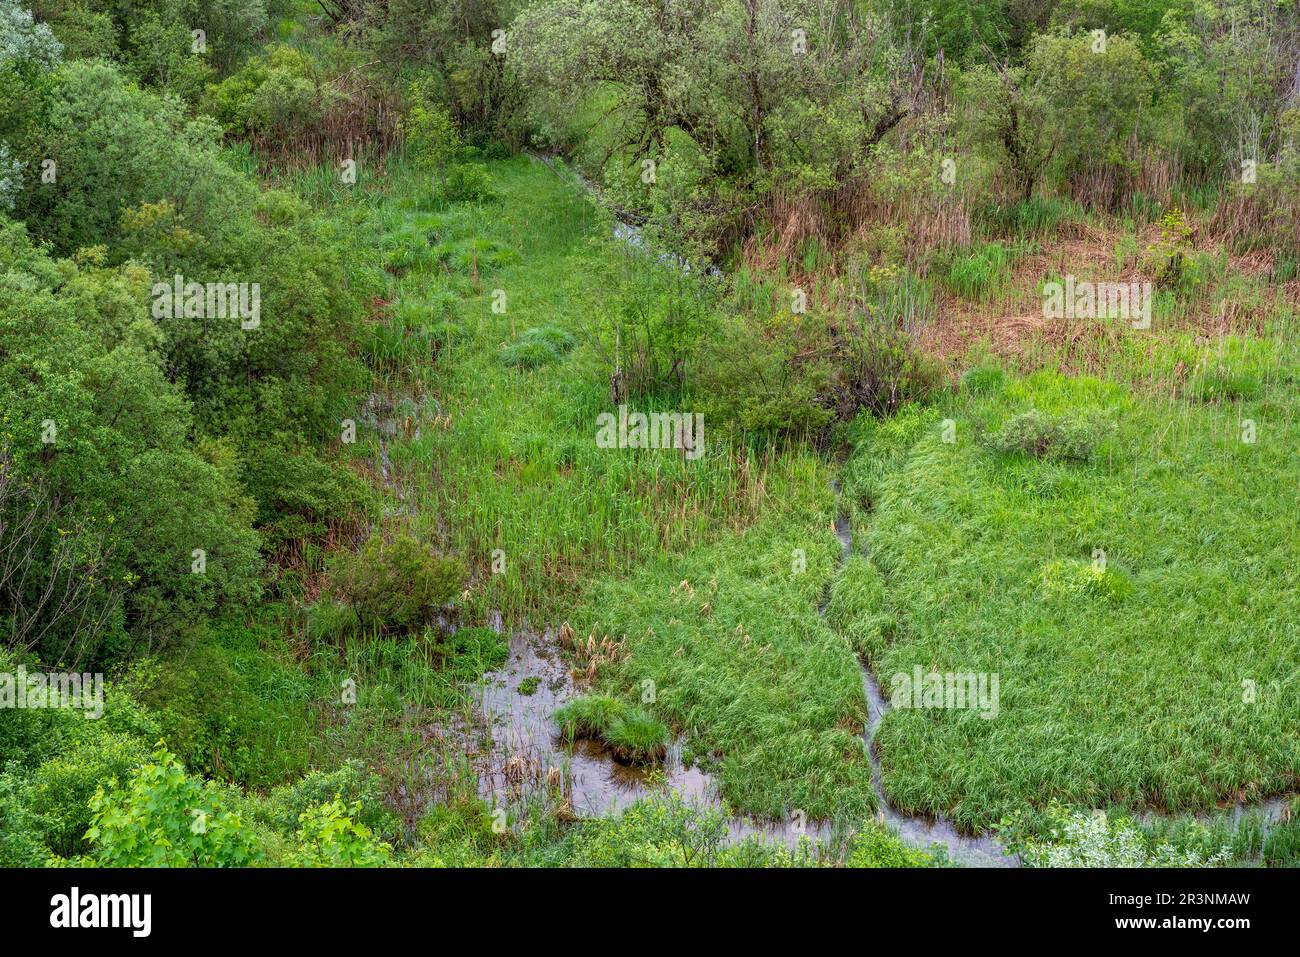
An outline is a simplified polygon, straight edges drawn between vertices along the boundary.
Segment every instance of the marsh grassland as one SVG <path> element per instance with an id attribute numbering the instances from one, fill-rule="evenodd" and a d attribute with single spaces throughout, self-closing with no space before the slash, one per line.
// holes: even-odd
<path id="1" fill-rule="evenodd" d="M 1148 0 L 1044 3 L 490 0 L 418 3 L 230 2 L 196 33 L 192 5 L 0 1 L 0 559 L 0 866 L 1290 866 L 1300 860 L 1300 139 L 1295 84 L 1300 18 L 1293 4 Z"/>

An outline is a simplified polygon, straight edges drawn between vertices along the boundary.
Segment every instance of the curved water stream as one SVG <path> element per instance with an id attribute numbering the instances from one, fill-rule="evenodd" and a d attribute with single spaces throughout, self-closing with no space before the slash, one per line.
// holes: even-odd
<path id="1" fill-rule="evenodd" d="M 949 859 L 966 865 L 999 867 L 1018 866 L 1019 858 L 1009 853 L 990 835 L 966 835 L 944 818 L 928 818 L 904 813 L 894 806 L 883 788 L 881 763 L 874 746 L 874 738 L 880 723 L 889 707 L 872 672 L 865 662 L 859 661 L 864 692 L 868 708 L 868 719 L 863 734 L 864 745 L 872 770 L 872 784 L 877 800 L 879 817 L 894 828 L 908 843 L 927 848 L 937 844 L 944 846 Z M 848 518 L 837 508 L 835 530 L 841 544 L 841 568 L 852 553 L 852 538 Z M 839 488 L 836 483 L 835 488 L 838 503 Z"/>

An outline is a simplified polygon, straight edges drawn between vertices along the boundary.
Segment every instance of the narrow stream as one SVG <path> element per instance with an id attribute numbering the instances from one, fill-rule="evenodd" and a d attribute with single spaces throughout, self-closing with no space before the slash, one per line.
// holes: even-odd
<path id="1" fill-rule="evenodd" d="M 968 866 L 1003 867 L 1018 866 L 1020 860 L 1014 855 L 1008 854 L 994 838 L 988 835 L 967 836 L 942 817 L 933 819 L 903 813 L 892 804 L 883 788 L 881 762 L 874 746 L 875 734 L 889 706 L 881 692 L 878 682 L 865 662 L 860 661 L 863 688 L 868 708 L 868 719 L 863 734 L 864 745 L 872 770 L 872 784 L 877 800 L 879 816 L 910 843 L 925 848 L 938 844 L 945 848 L 949 859 Z M 841 544 L 841 567 L 852 553 L 851 529 L 847 517 L 837 509 L 835 529 Z"/>

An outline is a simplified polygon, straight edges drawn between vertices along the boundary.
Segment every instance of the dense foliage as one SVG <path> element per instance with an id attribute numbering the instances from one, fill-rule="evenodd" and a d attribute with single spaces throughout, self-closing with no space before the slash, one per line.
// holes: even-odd
<path id="1" fill-rule="evenodd" d="M 1293 548 L 1283 523 L 1296 477 L 1285 438 L 1292 414 L 1300 247 L 1300 5 L 1266 0 L 267 0 L 0 0 L 0 669 L 107 674 L 102 716 L 54 708 L 0 708 L 0 865 L 333 866 L 549 864 L 588 866 L 925 866 L 934 860 L 874 822 L 873 754 L 894 805 L 1004 834 L 1028 865 L 1199 865 L 1300 855 L 1291 824 L 1258 841 L 1234 824 L 1156 834 L 1139 816 L 1089 814 L 1105 804 L 1189 812 L 1295 789 L 1294 707 L 1278 700 L 1295 672 Z M 589 692 L 566 700 L 533 674 L 517 694 L 554 696 L 556 735 L 633 768 L 648 796 L 617 816 L 576 820 L 564 773 L 483 751 L 478 680 L 520 658 L 497 621 L 559 631 L 568 674 Z M 896 710 L 864 737 L 863 669 L 907 672 L 916 662 L 1014 674 L 999 724 Z M 1043 290 L 1067 278 L 1150 283 L 1156 327 L 1050 322 Z M 692 444 L 600 446 L 592 423 L 633 410 L 708 423 Z M 731 838 L 729 812 L 835 821 L 835 841 L 775 843 Z M 681 759 L 716 783 L 720 807 L 653 792 Z M 1242 674 L 1272 695 L 1257 712 L 1238 707 Z M 480 797 L 498 772 L 516 789 L 507 809 Z M 843 562 L 829 526 L 853 531 Z"/>

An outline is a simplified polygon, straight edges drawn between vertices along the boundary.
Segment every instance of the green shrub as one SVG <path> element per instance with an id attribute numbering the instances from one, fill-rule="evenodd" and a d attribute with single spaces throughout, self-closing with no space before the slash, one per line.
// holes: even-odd
<path id="1" fill-rule="evenodd" d="M 447 604 L 461 589 L 467 571 L 457 559 L 437 555 L 409 533 L 400 533 L 388 541 L 377 531 L 358 552 L 345 554 L 337 562 L 332 575 L 333 584 L 342 598 L 351 603 L 364 627 L 387 631 L 406 631 L 419 627 L 429 619 L 434 608 Z"/>
<path id="2" fill-rule="evenodd" d="M 263 858 L 250 829 L 239 814 L 229 809 L 216 785 L 190 777 L 175 756 L 160 748 L 153 755 L 153 761 L 140 767 L 123 787 L 114 780 L 97 790 L 90 800 L 91 824 L 85 835 L 91 846 L 91 858 L 101 866 L 121 867 L 126 866 L 249 866 Z"/>
<path id="3" fill-rule="evenodd" d="M 615 307 L 605 312 L 596 329 L 597 348 L 613 373 L 614 390 L 619 400 L 657 396 L 678 396 L 686 389 L 695 358 L 717 328 L 718 317 L 714 309 L 717 287 L 705 277 L 685 274 L 674 261 L 656 261 L 645 249 L 631 248 L 622 252 L 624 272 Z"/>
<path id="4" fill-rule="evenodd" d="M 289 854 L 286 863 L 294 867 L 383 867 L 391 862 L 391 845 L 379 840 L 370 828 L 357 820 L 363 813 L 360 801 L 349 806 L 337 797 L 331 801 L 310 807 L 299 815 L 300 826 L 296 836 L 301 845 Z"/>
<path id="5" fill-rule="evenodd" d="M 875 821 L 869 821 L 854 833 L 846 860 L 846 866 L 858 868 L 879 868 L 924 867 L 933 865 L 934 861 L 927 853 L 909 845 L 892 832 L 885 824 Z"/>
<path id="6" fill-rule="evenodd" d="M 51 853 L 44 843 L 45 833 L 56 825 L 33 810 L 28 797 L 29 786 L 17 765 L 0 771 L 0 868 L 49 866 Z"/>
<path id="7" fill-rule="evenodd" d="M 828 400 L 841 419 L 850 419 L 861 409 L 878 416 L 891 415 L 905 405 L 927 402 L 942 387 L 943 373 L 936 360 L 920 351 L 909 333 L 885 326 L 869 323 L 849 326 L 835 338 L 835 373 Z"/>
<path id="8" fill-rule="evenodd" d="M 407 153 L 417 164 L 442 169 L 455 161 L 463 153 L 464 146 L 454 119 L 449 111 L 438 102 L 431 83 L 425 80 L 417 80 L 408 87 L 406 112 L 399 122 L 398 129 L 403 136 Z"/>
<path id="9" fill-rule="evenodd" d="M 833 421 L 834 413 L 823 401 L 831 386 L 831 365 L 809 350 L 807 339 L 796 324 L 779 322 L 766 330 L 742 317 L 725 318 L 719 334 L 702 343 L 703 354 L 698 391 L 706 421 L 727 422 L 741 430 L 763 436 L 817 436 Z"/>
<path id="10" fill-rule="evenodd" d="M 1189 269 L 1189 257 L 1193 250 L 1192 241 L 1193 228 L 1182 211 L 1176 207 L 1165 213 L 1160 222 L 1160 238 L 1148 251 L 1150 266 L 1155 274 L 1157 288 L 1164 290 L 1182 291 L 1194 277 L 1193 271 Z"/>
<path id="11" fill-rule="evenodd" d="M 990 439 L 990 446 L 1000 454 L 1021 454 L 1048 460 L 1085 463 L 1091 460 L 1104 431 L 1102 424 L 1095 419 L 1073 415 L 1051 416 L 1035 408 L 1011 417 Z"/>
<path id="12" fill-rule="evenodd" d="M 1054 804 L 1046 811 L 1045 836 L 1016 834 L 1014 822 L 1004 821 L 1001 828 L 1027 867 L 1213 867 L 1227 864 L 1231 854 L 1225 846 L 1206 856 L 1194 850 L 1180 850 L 1167 843 L 1156 844 L 1145 836 L 1138 825 L 1126 816 L 1111 816 L 1099 811 L 1073 810 Z"/>
<path id="13" fill-rule="evenodd" d="M 31 775 L 28 799 L 31 810 L 44 818 L 43 834 L 45 846 L 61 857 L 70 857 L 86 851 L 84 836 L 91 823 L 90 799 L 104 782 L 113 779 L 125 780 L 150 757 L 148 748 L 140 738 L 119 733 L 93 733 L 42 764 Z"/>
<path id="14" fill-rule="evenodd" d="M 92 250 L 78 263 L 50 261 L 32 248 L 21 229 L 5 229 L 3 245 L 18 255 L 0 267 L 0 408 L 6 409 L 0 442 L 0 558 L 24 554 L 24 575 L 0 574 L 0 618 L 22 609 L 64 610 L 63 620 L 9 620 L 18 643 L 24 634 L 45 634 L 40 652 L 73 664 L 129 647 L 120 627 L 132 621 L 137 650 L 161 646 L 223 604 L 233 606 L 253 600 L 260 593 L 258 543 L 236 467 L 192 443 L 193 409 L 180 387 L 167 379 L 168 364 L 159 351 L 160 332 L 145 316 L 149 275 L 137 266 L 104 268 Z M 56 409 L 54 442 L 44 441 L 42 415 L 16 414 L 20 409 Z M 36 598 L 47 587 L 56 600 Z M 24 525 L 20 515 L 45 518 Z M 45 529 L 32 537 L 23 528 Z"/>
<path id="15" fill-rule="evenodd" d="M 266 546 L 272 550 L 289 541 L 324 539 L 331 524 L 353 521 L 367 513 L 371 493 L 363 480 L 350 470 L 328 463 L 306 446 L 292 449 L 270 442 L 250 450 L 244 471 L 244 485 L 258 502 L 257 522 Z"/>
<path id="16" fill-rule="evenodd" d="M 142 699 L 149 705 L 171 750 L 193 771 L 252 787 L 267 787 L 302 772 L 310 758 L 312 700 L 311 681 L 299 668 L 262 652 L 256 642 L 265 637 L 249 628 L 242 617 L 226 625 L 230 634 L 211 628 L 195 639 L 190 647 L 182 647 L 160 659 L 156 672 L 140 679 Z M 251 647 L 228 647 L 228 642 L 251 639 Z"/>
<path id="17" fill-rule="evenodd" d="M 492 179 L 484 166 L 477 164 L 463 163 L 455 165 L 448 169 L 440 184 L 439 193 L 446 201 L 482 203 L 494 200 L 497 196 Z"/>
<path id="18" fill-rule="evenodd" d="M 346 806 L 361 809 L 350 815 L 355 822 L 368 828 L 382 840 L 393 842 L 400 837 L 401 821 L 397 814 L 385 804 L 383 781 L 358 760 L 349 759 L 336 769 L 328 771 L 314 769 L 294 783 L 280 786 L 272 791 L 260 814 L 267 823 L 283 833 L 292 834 L 299 826 L 303 814 L 334 799 L 342 800 Z"/>
<path id="19" fill-rule="evenodd" d="M 313 56 L 303 49 L 277 43 L 241 67 L 239 71 L 207 89 L 204 105 L 207 111 L 219 120 L 228 133 L 260 139 L 282 148 L 309 137 L 320 138 L 328 112 L 342 99 L 337 89 L 327 81 Z"/>

